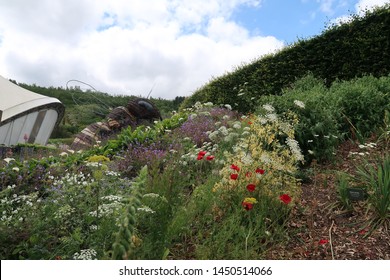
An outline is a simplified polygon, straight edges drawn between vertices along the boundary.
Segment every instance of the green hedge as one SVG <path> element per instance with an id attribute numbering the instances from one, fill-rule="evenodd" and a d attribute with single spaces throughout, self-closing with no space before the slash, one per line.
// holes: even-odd
<path id="1" fill-rule="evenodd" d="M 283 88 L 288 87 L 298 79 L 310 73 L 324 81 L 328 87 L 337 79 L 348 80 L 370 74 L 376 77 L 385 76 L 390 73 L 390 4 L 381 8 L 368 12 L 363 16 L 354 15 L 352 22 L 330 27 L 321 34 L 311 39 L 298 41 L 292 45 L 285 48 L 275 54 L 268 55 L 247 65 L 240 66 L 235 71 L 216 78 L 196 91 L 193 95 L 187 98 L 182 104 L 182 108 L 192 106 L 196 101 L 205 102 L 212 102 L 216 104 L 229 104 L 240 111 L 245 113 L 254 110 L 258 104 L 257 100 L 259 96 L 281 94 Z"/>

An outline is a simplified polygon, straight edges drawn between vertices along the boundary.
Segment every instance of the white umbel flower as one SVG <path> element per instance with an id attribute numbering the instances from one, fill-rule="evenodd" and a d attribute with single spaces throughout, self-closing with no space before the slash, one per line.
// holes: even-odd
<path id="1" fill-rule="evenodd" d="M 303 161 L 304 159 L 303 155 L 302 154 L 301 150 L 298 143 L 295 139 L 291 139 L 289 136 L 286 140 L 286 143 L 290 149 L 290 150 L 295 157 L 297 161 Z"/>
<path id="2" fill-rule="evenodd" d="M 305 105 L 302 101 L 298 100 L 294 100 L 294 104 L 298 107 L 304 109 L 305 107 Z"/>

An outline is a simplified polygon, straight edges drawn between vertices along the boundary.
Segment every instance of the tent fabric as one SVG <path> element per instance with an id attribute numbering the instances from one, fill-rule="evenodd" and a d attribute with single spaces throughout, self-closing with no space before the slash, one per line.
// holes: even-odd
<path id="1" fill-rule="evenodd" d="M 13 145 L 19 143 L 29 143 L 46 145 L 51 134 L 56 125 L 58 125 L 64 114 L 64 106 L 58 99 L 49 97 L 32 92 L 17 85 L 0 76 L 0 144 L 7 145 Z"/>

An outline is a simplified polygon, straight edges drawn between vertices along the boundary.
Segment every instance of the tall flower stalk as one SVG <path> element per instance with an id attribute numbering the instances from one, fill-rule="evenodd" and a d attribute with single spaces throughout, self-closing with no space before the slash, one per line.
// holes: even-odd
<path id="1" fill-rule="evenodd" d="M 127 198 L 127 204 L 122 213 L 118 230 L 115 234 L 114 232 L 115 240 L 112 247 L 111 259 L 116 260 L 120 260 L 129 259 L 131 255 L 132 245 L 137 239 L 135 238 L 136 222 L 136 210 L 141 207 L 142 193 L 141 191 L 145 185 L 147 177 L 148 171 L 147 166 L 144 166 L 141 170 L 138 177 L 134 181 L 132 185 L 132 192 L 131 197 Z"/>

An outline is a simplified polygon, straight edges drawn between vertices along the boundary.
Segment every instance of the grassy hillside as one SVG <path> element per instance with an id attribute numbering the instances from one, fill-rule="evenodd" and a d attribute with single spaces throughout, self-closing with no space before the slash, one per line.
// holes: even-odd
<path id="1" fill-rule="evenodd" d="M 379 9 L 368 12 L 363 16 L 354 15 L 352 22 L 330 27 L 318 36 L 305 40 L 300 40 L 292 45 L 285 48 L 275 54 L 265 56 L 247 65 L 238 67 L 234 72 L 224 75 L 213 80 L 199 89 L 191 96 L 185 100 L 182 107 L 189 107 L 197 101 L 204 102 L 212 102 L 216 104 L 230 104 L 241 112 L 253 111 L 257 104 L 258 97 L 264 95 L 276 95 L 281 94 L 283 89 L 288 87 L 298 79 L 306 75 L 310 72 L 317 78 L 324 80 L 326 85 L 330 86 L 335 80 L 348 80 L 370 74 L 376 77 L 385 76 L 390 73 L 390 4 Z"/>
<path id="2" fill-rule="evenodd" d="M 30 85 L 19 83 L 19 86 L 40 94 L 59 99 L 64 105 L 66 109 L 64 117 L 60 125 L 53 133 L 52 138 L 64 138 L 69 137 L 78 132 L 87 125 L 102 119 L 108 114 L 111 108 L 126 105 L 130 99 L 136 96 L 116 95 L 111 95 L 106 93 L 93 91 L 91 90 L 84 91 L 77 87 L 66 88 L 56 87 L 45 87 L 34 85 Z M 184 99 L 184 97 L 177 97 L 173 100 L 168 100 L 160 98 L 151 98 L 151 99 L 159 109 L 163 117 L 167 117 L 171 115 L 172 111 L 178 110 L 181 103 Z"/>

